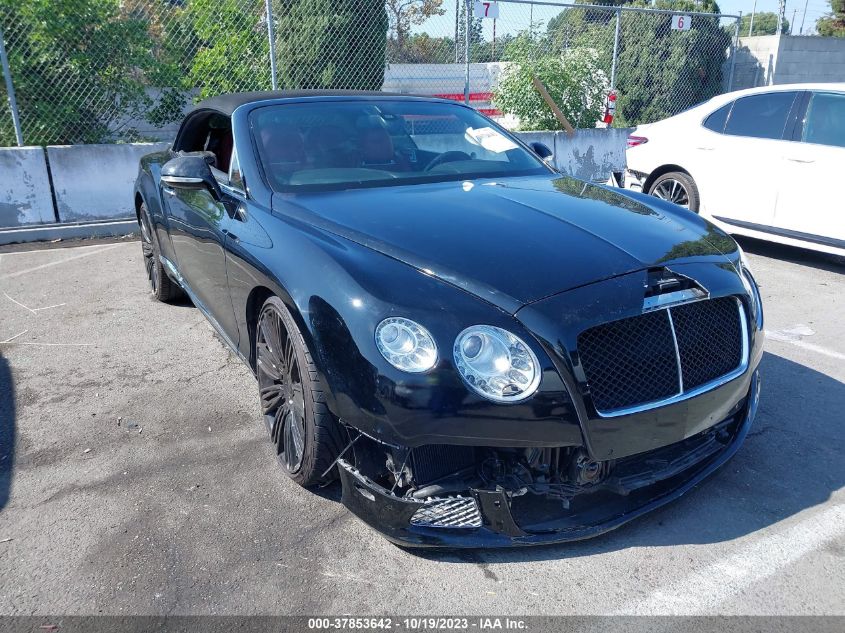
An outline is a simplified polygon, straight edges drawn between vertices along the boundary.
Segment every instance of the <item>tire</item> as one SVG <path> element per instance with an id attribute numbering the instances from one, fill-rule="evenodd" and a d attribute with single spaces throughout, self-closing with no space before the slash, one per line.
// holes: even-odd
<path id="1" fill-rule="evenodd" d="M 698 213 L 700 202 L 699 193 L 695 182 L 691 176 L 685 172 L 675 171 L 661 175 L 651 184 L 648 193 L 653 196 L 675 203 L 692 211 Z"/>
<path id="2" fill-rule="evenodd" d="M 281 466 L 296 483 L 308 487 L 329 482 L 336 477 L 336 466 L 324 476 L 343 447 L 343 436 L 341 428 L 325 404 L 325 388 L 300 331 L 286 306 L 278 297 L 269 297 L 260 311 L 255 330 L 255 354 L 260 403 L 263 416 Z"/>
<path id="3" fill-rule="evenodd" d="M 153 296 L 157 300 L 163 302 L 169 302 L 182 296 L 182 290 L 167 274 L 161 262 L 160 253 L 157 237 L 150 219 L 145 203 L 142 203 L 139 210 L 139 221 L 141 236 L 142 252 L 145 268 Z"/>

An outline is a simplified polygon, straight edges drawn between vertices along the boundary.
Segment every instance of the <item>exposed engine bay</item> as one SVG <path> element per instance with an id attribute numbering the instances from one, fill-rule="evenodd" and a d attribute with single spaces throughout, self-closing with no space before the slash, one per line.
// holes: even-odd
<path id="1" fill-rule="evenodd" d="M 730 440 L 736 422 L 732 417 L 719 424 L 682 442 L 655 451 L 618 460 L 594 461 L 584 447 L 502 448 L 449 445 L 429 445 L 413 448 L 388 446 L 361 434 L 350 443 L 344 462 L 395 498 L 424 502 L 452 501 L 450 508 L 467 520 L 466 513 L 457 512 L 456 500 L 468 499 L 478 490 L 503 492 L 510 506 L 518 497 L 529 503 L 532 496 L 545 510 L 538 515 L 535 511 L 530 522 L 543 521 L 543 514 L 565 514 L 577 497 L 601 492 L 622 496 L 673 476 L 720 451 Z M 462 522 L 453 516 L 453 520 L 427 523 L 439 527 L 473 527 L 472 522 Z"/>

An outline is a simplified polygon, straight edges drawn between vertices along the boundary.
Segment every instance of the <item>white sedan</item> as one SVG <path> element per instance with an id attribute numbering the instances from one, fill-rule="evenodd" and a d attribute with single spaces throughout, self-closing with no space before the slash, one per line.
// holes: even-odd
<path id="1" fill-rule="evenodd" d="M 728 232 L 845 256 L 845 84 L 798 84 L 761 87 L 721 95 L 671 118 L 637 127 L 629 137 L 624 186 L 672 201 L 710 219 Z"/>

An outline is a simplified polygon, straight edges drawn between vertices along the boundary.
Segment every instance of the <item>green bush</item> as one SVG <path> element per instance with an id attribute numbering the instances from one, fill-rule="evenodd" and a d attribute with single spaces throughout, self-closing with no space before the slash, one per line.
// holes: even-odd
<path id="1" fill-rule="evenodd" d="M 277 52 L 280 87 L 294 89 L 326 88 L 337 89 L 380 90 L 383 84 L 388 23 L 384 2 L 380 0 L 280 0 L 274 3 L 274 10 L 279 17 L 276 29 Z"/>
<path id="2" fill-rule="evenodd" d="M 609 87 L 608 78 L 598 64 L 598 53 L 590 48 L 570 48 L 557 55 L 536 55 L 536 41 L 527 33 L 522 33 L 507 45 L 506 57 L 511 63 L 503 69 L 493 96 L 493 103 L 502 112 L 514 115 L 519 118 L 519 128 L 523 130 L 556 130 L 562 127 L 549 107 L 534 87 L 532 79 L 536 77 L 543 82 L 549 93 L 573 127 L 593 127 L 603 112 L 604 101 Z"/>

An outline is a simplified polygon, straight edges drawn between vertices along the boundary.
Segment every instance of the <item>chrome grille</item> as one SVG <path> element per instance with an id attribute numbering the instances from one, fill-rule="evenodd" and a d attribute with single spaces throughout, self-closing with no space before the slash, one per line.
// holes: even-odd
<path id="1" fill-rule="evenodd" d="M 475 499 L 467 497 L 454 497 L 456 498 L 434 499 L 426 502 L 424 506 L 415 512 L 409 521 L 413 525 L 431 527 L 454 528 L 474 528 L 481 527 L 482 523 L 481 514 Z"/>
<path id="2" fill-rule="evenodd" d="M 742 338 L 739 334 L 741 326 L 739 312 L 736 307 L 736 301 L 730 298 L 712 300 L 682 305 L 671 309 L 677 339 L 684 389 L 688 390 L 705 384 L 735 369 L 742 361 Z"/>
<path id="3" fill-rule="evenodd" d="M 735 297 L 725 297 L 717 299 L 697 301 L 599 325 L 584 331 L 578 336 L 578 350 L 594 406 L 603 415 L 620 415 L 628 409 L 649 404 L 658 406 L 668 400 L 688 396 L 735 372 L 739 373 L 747 359 L 747 338 L 743 308 Z"/>

